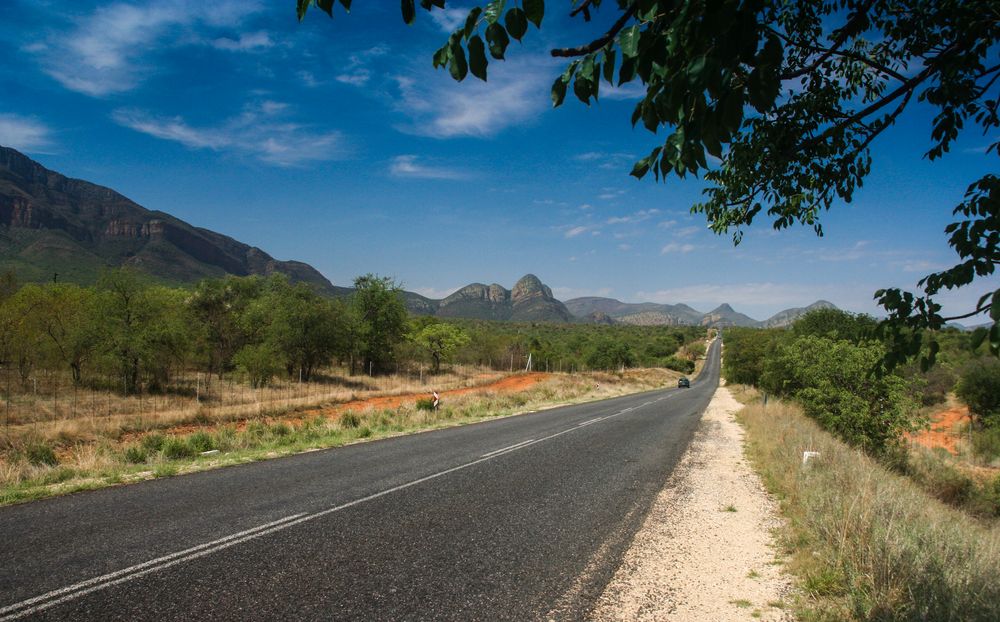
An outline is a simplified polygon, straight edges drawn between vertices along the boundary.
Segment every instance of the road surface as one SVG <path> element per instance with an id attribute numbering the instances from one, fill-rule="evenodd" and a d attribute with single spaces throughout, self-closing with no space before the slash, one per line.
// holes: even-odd
<path id="1" fill-rule="evenodd" d="M 704 370 L 689 389 L 660 390 L 475 424 L 69 496 L 0 509 L 0 620 L 189 620 L 193 619 L 516 620 L 584 618 L 612 575 L 651 504 L 687 446 L 719 379 L 719 343 L 711 345 Z"/>

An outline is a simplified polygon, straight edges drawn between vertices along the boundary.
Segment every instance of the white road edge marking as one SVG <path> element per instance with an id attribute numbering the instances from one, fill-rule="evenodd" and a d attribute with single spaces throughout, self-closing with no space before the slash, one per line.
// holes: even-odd
<path id="1" fill-rule="evenodd" d="M 531 439 L 488 453 L 475 460 L 336 506 L 311 514 L 302 513 L 293 515 L 174 553 L 62 588 L 0 608 L 0 622 L 12 621 L 103 589 L 127 582 L 186 561 L 190 561 L 235 545 L 292 527 L 420 484 L 569 433 L 596 422 L 611 419 L 641 408 L 648 404 L 624 409 L 616 413 L 588 421 L 538 439 Z M 676 394 L 672 394 L 659 399 L 667 399 Z"/>

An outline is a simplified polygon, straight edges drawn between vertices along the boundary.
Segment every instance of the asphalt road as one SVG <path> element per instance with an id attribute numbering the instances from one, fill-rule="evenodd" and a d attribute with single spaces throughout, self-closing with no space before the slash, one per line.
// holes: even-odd
<path id="1" fill-rule="evenodd" d="M 719 381 L 719 343 L 710 348 L 706 368 L 689 389 L 661 390 L 475 424 L 42 501 L 0 509 L 0 620 L 162 620 L 219 619 L 484 620 L 583 619 L 612 575 L 651 504 L 690 441 L 702 413 Z"/>

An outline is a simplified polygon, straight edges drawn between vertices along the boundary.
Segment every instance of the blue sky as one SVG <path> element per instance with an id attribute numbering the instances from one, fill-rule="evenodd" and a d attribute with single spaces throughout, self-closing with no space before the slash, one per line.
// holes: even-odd
<path id="1" fill-rule="evenodd" d="M 699 180 L 639 181 L 628 176 L 631 164 L 663 139 L 628 124 L 636 91 L 603 89 L 600 103 L 589 108 L 569 98 L 563 108 L 551 110 L 548 89 L 561 67 L 546 50 L 585 42 L 608 27 L 609 11 L 588 25 L 567 18 L 567 5 L 550 1 L 542 32 L 531 29 L 523 45 L 512 42 L 506 63 L 492 62 L 487 85 L 470 77 L 461 85 L 431 67 L 430 57 L 469 5 L 430 15 L 419 10 L 415 25 L 404 26 L 395 3 L 357 1 L 350 16 L 339 10 L 333 20 L 315 9 L 301 25 L 295 18 L 294 0 L 172 0 L 104 3 L 7 0 L 0 11 L 0 144 L 20 149 L 54 170 L 114 188 L 139 203 L 257 246 L 278 258 L 307 261 L 340 286 L 369 271 L 396 277 L 408 289 L 439 298 L 472 281 L 511 285 L 526 272 L 536 273 L 562 300 L 581 295 L 611 296 L 626 301 L 683 302 L 705 311 L 724 301 L 757 318 L 822 298 L 854 311 L 877 313 L 871 294 L 882 286 L 912 287 L 923 274 L 955 263 L 942 231 L 969 183 L 996 165 L 982 150 L 991 139 L 970 131 L 943 161 L 931 163 L 922 158 L 929 144 L 929 111 L 915 109 L 876 144 L 873 172 L 851 205 L 840 205 L 824 216 L 825 238 L 801 228 L 774 233 L 764 220 L 750 229 L 740 247 L 708 231 L 703 217 L 687 212 L 702 190 Z M 946 311 L 966 311 L 984 288 L 945 296 Z"/>

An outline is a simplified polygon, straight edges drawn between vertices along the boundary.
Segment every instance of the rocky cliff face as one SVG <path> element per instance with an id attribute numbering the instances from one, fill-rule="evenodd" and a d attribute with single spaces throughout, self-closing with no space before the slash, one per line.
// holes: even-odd
<path id="1" fill-rule="evenodd" d="M 435 314 L 441 317 L 461 317 L 479 319 L 525 321 L 548 321 L 565 322 L 572 321 L 572 316 L 562 303 L 555 299 L 550 288 L 542 283 L 536 276 L 529 274 L 518 281 L 510 291 L 497 284 L 487 285 L 480 283 L 474 283 L 462 288 L 440 301 Z"/>
<path id="2" fill-rule="evenodd" d="M 324 293 L 339 293 L 337 289 L 315 269 L 305 263 L 278 261 L 263 251 L 212 231 L 196 227 L 162 212 L 150 211 L 111 189 L 80 180 L 68 178 L 45 167 L 12 149 L 0 147 L 0 231 L 6 235 L 0 245 L 0 258 L 17 266 L 21 279 L 30 280 L 36 277 L 48 279 L 54 271 L 68 276 L 77 275 L 82 283 L 93 278 L 102 266 L 132 265 L 166 281 L 184 283 L 227 273 L 242 276 L 283 272 L 293 280 L 310 283 Z"/>

